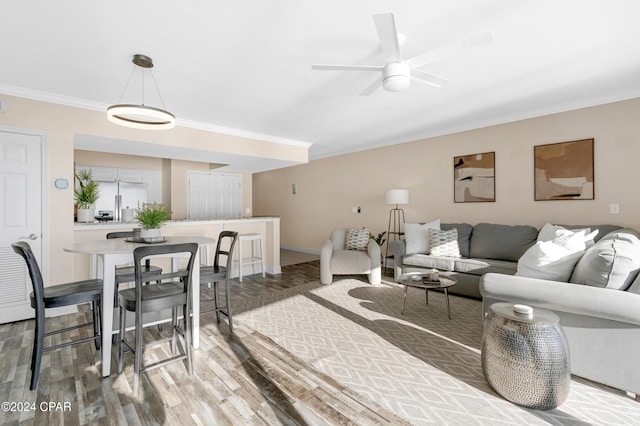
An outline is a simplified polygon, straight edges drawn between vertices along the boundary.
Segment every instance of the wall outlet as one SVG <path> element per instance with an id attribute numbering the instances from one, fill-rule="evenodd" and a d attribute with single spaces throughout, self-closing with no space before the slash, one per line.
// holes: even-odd
<path id="1" fill-rule="evenodd" d="M 352 213 L 357 214 L 361 213 L 361 208 L 359 207 L 352 207 Z"/>

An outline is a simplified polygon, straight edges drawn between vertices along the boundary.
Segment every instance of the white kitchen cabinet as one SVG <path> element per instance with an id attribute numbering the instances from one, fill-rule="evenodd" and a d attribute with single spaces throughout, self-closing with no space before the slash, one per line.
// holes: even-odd
<path id="1" fill-rule="evenodd" d="M 110 182 L 116 182 L 118 178 L 118 168 L 107 167 L 85 166 L 76 166 L 76 172 L 80 170 L 88 170 L 91 172 L 93 180 L 97 181 Z"/>
<path id="2" fill-rule="evenodd" d="M 117 168 L 117 174 L 118 178 L 121 182 L 138 183 L 143 183 L 144 181 L 143 176 L 144 170 L 140 169 L 133 169 Z"/>

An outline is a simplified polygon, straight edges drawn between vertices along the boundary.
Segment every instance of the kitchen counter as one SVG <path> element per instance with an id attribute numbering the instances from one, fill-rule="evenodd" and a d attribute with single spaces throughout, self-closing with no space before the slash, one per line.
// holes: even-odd
<path id="1" fill-rule="evenodd" d="M 265 240 L 265 272 L 272 274 L 281 274 L 280 257 L 280 217 L 267 217 L 252 217 L 206 220 L 176 220 L 168 221 L 160 228 L 163 236 L 200 236 L 217 238 L 219 233 L 224 230 L 236 231 L 241 234 L 250 233 L 258 233 L 263 235 Z M 74 223 L 74 239 L 76 243 L 81 242 L 104 239 L 107 232 L 129 230 L 140 225 L 136 222 L 114 222 L 110 221 L 106 223 L 97 221 L 92 223 Z M 89 256 L 74 255 L 75 267 L 75 280 L 81 280 L 89 277 Z M 204 249 L 204 256 L 201 261 L 207 264 L 213 264 L 213 257 L 215 253 L 215 246 L 211 246 L 208 252 Z M 252 267 L 246 265 L 242 275 L 251 275 L 255 271 L 247 269 Z M 248 245 L 243 248 L 243 252 L 250 256 L 251 251 Z M 232 275 L 238 276 L 237 263 Z M 255 273 L 260 272 L 257 266 Z"/>
<path id="2" fill-rule="evenodd" d="M 188 226 L 200 224 L 204 225 L 217 224 L 247 223 L 258 222 L 272 222 L 274 219 L 279 221 L 279 217 L 265 216 L 255 216 L 251 217 L 232 218 L 222 219 L 200 220 L 179 219 L 179 220 L 168 220 L 163 227 L 172 226 L 188 225 Z M 74 222 L 74 231 L 93 230 L 114 230 L 117 228 L 129 229 L 135 227 L 139 227 L 138 222 L 95 221 L 88 223 L 82 223 Z"/>

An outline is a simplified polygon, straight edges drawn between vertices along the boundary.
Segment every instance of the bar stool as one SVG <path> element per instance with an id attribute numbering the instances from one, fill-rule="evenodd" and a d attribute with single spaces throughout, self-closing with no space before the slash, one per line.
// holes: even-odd
<path id="1" fill-rule="evenodd" d="M 257 233 L 238 234 L 238 255 L 237 260 L 239 268 L 239 282 L 242 282 L 243 272 L 243 265 L 250 265 L 261 264 L 262 277 L 265 277 L 265 270 L 264 255 L 265 251 L 264 246 L 264 240 L 262 235 Z M 247 258 L 243 258 L 243 242 L 247 241 L 251 242 L 251 257 Z M 260 254 L 258 257 L 256 253 L 257 251 L 258 243 L 260 248 Z M 252 270 L 253 272 L 253 265 Z"/>

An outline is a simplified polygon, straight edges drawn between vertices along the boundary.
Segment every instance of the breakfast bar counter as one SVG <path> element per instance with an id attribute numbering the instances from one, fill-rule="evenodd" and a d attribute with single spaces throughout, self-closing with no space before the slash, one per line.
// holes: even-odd
<path id="1" fill-rule="evenodd" d="M 192 236 L 217 238 L 219 233 L 224 230 L 236 231 L 241 234 L 248 233 L 258 233 L 263 235 L 265 243 L 265 269 L 268 274 L 281 274 L 280 259 L 280 217 L 250 217 L 208 220 L 176 220 L 168 221 L 161 227 L 162 236 Z M 105 238 L 108 232 L 125 231 L 138 227 L 138 223 L 109 222 L 78 223 L 74 224 L 74 241 L 77 243 Z M 75 261 L 75 280 L 85 279 L 90 276 L 90 255 L 77 255 Z M 204 263 L 212 264 L 215 247 L 211 247 L 207 259 L 201 259 Z"/>

